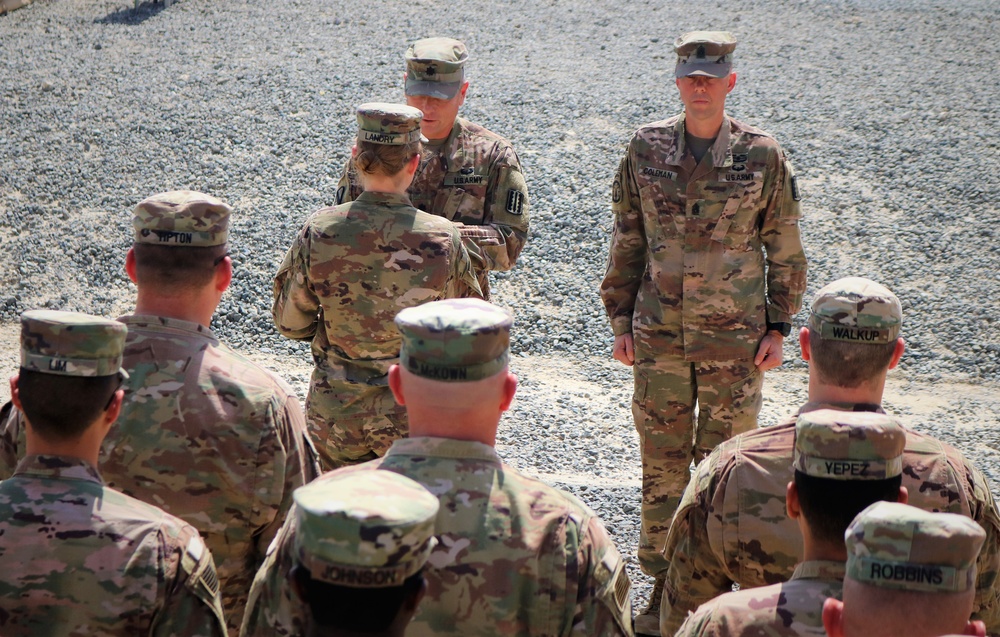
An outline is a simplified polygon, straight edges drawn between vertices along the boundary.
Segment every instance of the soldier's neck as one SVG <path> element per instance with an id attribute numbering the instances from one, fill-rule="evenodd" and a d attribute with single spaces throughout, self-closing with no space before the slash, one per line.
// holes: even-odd
<path id="1" fill-rule="evenodd" d="M 814 371 L 810 370 L 809 381 L 809 402 L 818 403 L 844 403 L 880 405 L 883 397 L 885 381 L 885 376 L 872 382 L 853 388 L 836 386 L 821 382 Z"/>
<path id="2" fill-rule="evenodd" d="M 39 436 L 32 431 L 29 423 L 25 438 L 25 454 L 30 455 L 47 455 L 60 456 L 81 459 L 97 468 L 100 449 L 106 430 L 102 431 L 97 423 L 92 424 L 79 438 L 71 440 L 47 440 Z"/>
<path id="3" fill-rule="evenodd" d="M 716 138 L 721 128 L 724 118 L 724 112 L 720 112 L 717 116 L 702 119 L 693 117 L 688 113 L 685 114 L 684 124 L 685 132 L 696 137 L 707 139 L 712 139 Z"/>
<path id="4" fill-rule="evenodd" d="M 197 293 L 179 296 L 162 296 L 140 287 L 138 293 L 135 311 L 135 315 L 149 315 L 176 319 L 200 324 L 205 327 L 209 327 L 213 315 L 218 304 L 218 299 L 212 299 L 206 294 Z"/>

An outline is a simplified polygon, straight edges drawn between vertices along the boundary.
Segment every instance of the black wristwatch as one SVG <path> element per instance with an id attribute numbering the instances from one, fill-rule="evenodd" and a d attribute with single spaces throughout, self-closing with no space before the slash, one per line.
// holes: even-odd
<path id="1" fill-rule="evenodd" d="M 767 322 L 766 327 L 767 331 L 778 331 L 782 336 L 786 337 L 790 334 L 791 330 L 791 324 L 786 322 Z"/>

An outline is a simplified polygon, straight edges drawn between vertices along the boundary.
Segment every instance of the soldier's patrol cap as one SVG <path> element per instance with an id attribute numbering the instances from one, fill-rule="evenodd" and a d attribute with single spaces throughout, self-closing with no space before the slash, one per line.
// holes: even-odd
<path id="1" fill-rule="evenodd" d="M 737 41 L 732 33 L 721 31 L 693 31 L 681 35 L 673 44 L 678 57 L 675 69 L 675 77 L 703 76 L 717 78 L 727 77 L 731 73 L 733 56 Z"/>
<path id="2" fill-rule="evenodd" d="M 975 586 L 976 561 L 985 539 L 985 532 L 976 522 L 959 514 L 928 512 L 912 506 L 882 501 L 870 505 L 853 520 L 845 533 L 847 552 L 847 577 L 864 584 L 885 588 L 913 591 L 954 593 L 966 591 Z"/>
<path id="3" fill-rule="evenodd" d="M 813 302 L 809 319 L 809 328 L 820 334 L 823 339 L 873 344 L 887 344 L 896 341 L 901 330 L 902 312 L 900 301 L 890 290 L 871 280 L 859 277 L 847 277 L 835 281 L 820 289 Z"/>
<path id="4" fill-rule="evenodd" d="M 793 468 L 809 476 L 837 480 L 883 480 L 902 475 L 902 456 L 906 442 L 906 433 L 897 420 L 885 414 L 870 412 L 850 412 L 825 409 L 799 414 L 796 424 Z"/>
<path id="5" fill-rule="evenodd" d="M 297 528 L 294 543 L 295 558 L 310 571 L 312 578 L 332 584 L 356 588 L 380 588 L 401 586 L 405 579 L 417 573 L 424 565 L 436 542 L 434 535 L 435 521 L 439 506 L 438 499 L 418 483 L 402 475 L 386 470 L 369 470 L 330 476 L 297 489 L 293 494 Z"/>
<path id="6" fill-rule="evenodd" d="M 421 125 L 423 114 L 419 109 L 402 104 L 373 102 L 360 105 L 357 109 L 358 130 L 358 140 L 371 143 L 386 145 L 403 145 L 417 141 L 428 141 L 421 133 Z"/>
<path id="7" fill-rule="evenodd" d="M 139 203 L 134 210 L 133 224 L 135 231 L 134 241 L 138 243 L 180 247 L 211 247 L 225 244 L 228 239 L 229 220 L 232 210 L 230 206 L 217 198 L 199 192 L 183 190 L 161 193 L 148 198 Z"/>
<path id="8" fill-rule="evenodd" d="M 402 336 L 401 365 L 413 374 L 434 380 L 455 382 L 474 381 L 490 377 L 504 370 L 508 365 L 510 330 L 513 320 L 510 314 L 501 308 L 479 299 L 447 299 L 405 309 L 396 316 L 395 323 Z"/>
<path id="9" fill-rule="evenodd" d="M 463 42 L 450 38 L 435 37 L 418 40 L 409 47 L 405 54 L 407 71 L 405 86 L 405 95 L 424 95 L 439 99 L 451 99 L 457 94 L 464 81 L 464 65 L 468 58 L 468 50 Z"/>
<path id="10" fill-rule="evenodd" d="M 121 367 L 127 329 L 126 325 L 117 321 L 81 313 L 47 310 L 31 310 L 21 314 L 21 368 L 48 374 L 81 377 L 99 377 L 120 374 L 127 379 L 127 374 Z"/>

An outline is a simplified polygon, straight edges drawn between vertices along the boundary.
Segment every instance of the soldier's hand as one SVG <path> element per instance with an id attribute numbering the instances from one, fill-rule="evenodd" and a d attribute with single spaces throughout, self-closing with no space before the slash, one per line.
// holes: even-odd
<path id="1" fill-rule="evenodd" d="M 762 372 L 775 368 L 781 365 L 783 361 L 783 355 L 782 346 L 784 338 L 779 332 L 771 330 L 767 333 L 762 340 L 759 346 L 758 351 L 754 359 L 755 366 Z"/>
<path id="2" fill-rule="evenodd" d="M 634 347 L 632 333 L 618 335 L 615 339 L 613 350 L 613 357 L 627 366 L 632 366 L 634 363 Z"/>

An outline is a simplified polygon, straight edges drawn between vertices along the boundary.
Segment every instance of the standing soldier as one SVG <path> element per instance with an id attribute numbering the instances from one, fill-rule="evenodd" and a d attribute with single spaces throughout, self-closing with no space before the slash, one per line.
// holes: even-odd
<path id="1" fill-rule="evenodd" d="M 640 440 L 643 476 L 639 562 L 644 572 L 657 578 L 648 609 L 635 620 L 637 633 L 658 635 L 658 605 L 666 562 L 660 553 L 670 520 L 689 477 L 690 461 L 700 462 L 719 442 L 755 427 L 762 399 L 763 372 L 781 364 L 783 338 L 789 333 L 793 315 L 800 309 L 806 281 L 806 263 L 799 236 L 799 196 L 793 172 L 778 143 L 769 134 L 728 117 L 724 102 L 737 81 L 731 65 L 736 40 L 729 32 L 687 32 L 676 41 L 676 83 L 685 112 L 640 128 L 631 140 L 613 181 L 612 200 L 614 223 L 608 266 L 600 291 L 615 334 L 614 358 L 634 368 L 633 416 Z"/>
<path id="2" fill-rule="evenodd" d="M 0 632 L 6 637 L 33 637 L 38 635 L 177 636 L 223 637 L 226 631 L 212 556 L 193 527 L 153 506 L 106 487 L 96 466 L 101 444 L 123 406 L 122 381 L 129 376 L 120 368 L 127 327 L 119 322 L 88 315 L 41 310 L 22 314 L 21 369 L 11 380 L 11 398 L 23 424 L 27 455 L 18 464 L 13 476 L 0 483 Z"/>
<path id="3" fill-rule="evenodd" d="M 395 320 L 403 338 L 400 363 L 391 368 L 389 381 L 395 398 L 406 407 L 413 437 L 396 441 L 382 459 L 322 475 L 314 485 L 331 484 L 350 472 L 394 472 L 415 480 L 437 496 L 440 504 L 435 527 L 439 542 L 428 558 L 428 592 L 410 626 L 409 636 L 517 635 L 521 637 L 610 637 L 632 635 L 630 585 L 625 564 L 597 515 L 577 498 L 524 475 L 503 463 L 494 449 L 499 420 L 514 398 L 516 378 L 508 369 L 511 318 L 508 312 L 477 299 L 448 299 L 402 310 Z M 303 604 L 288 593 L 287 573 L 294 562 L 295 531 L 287 525 L 254 582 L 242 637 L 302 634 L 308 621 Z"/>
<path id="4" fill-rule="evenodd" d="M 430 301 L 457 296 L 466 288 L 478 296 L 480 291 L 470 258 L 454 223 L 413 208 L 406 193 L 421 160 L 421 111 L 405 105 L 370 103 L 358 107 L 358 140 L 352 151 L 352 163 L 365 189 L 355 201 L 316 212 L 308 221 L 285 256 L 274 281 L 273 319 L 280 333 L 293 339 L 311 339 L 315 366 L 306 405 L 308 423 L 326 469 L 367 461 L 383 455 L 393 441 L 408 435 L 405 413 L 394 401 L 388 386 L 388 369 L 399 360 L 400 338 L 392 322 L 398 310 Z"/>
<path id="5" fill-rule="evenodd" d="M 469 54 L 464 43 L 450 38 L 427 38 L 415 42 L 406 52 L 405 92 L 407 104 L 423 112 L 423 134 L 427 139 L 417 173 L 407 192 L 415 207 L 455 222 L 473 260 L 483 297 L 489 299 L 488 270 L 507 271 L 513 267 L 527 239 L 529 219 L 527 188 L 516 153 L 506 139 L 458 116 L 459 107 L 464 103 L 469 84 L 463 71 Z M 337 204 L 357 199 L 363 188 L 356 165 L 352 159 L 344 170 L 337 193 Z"/>

